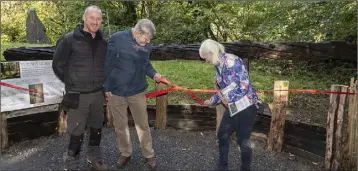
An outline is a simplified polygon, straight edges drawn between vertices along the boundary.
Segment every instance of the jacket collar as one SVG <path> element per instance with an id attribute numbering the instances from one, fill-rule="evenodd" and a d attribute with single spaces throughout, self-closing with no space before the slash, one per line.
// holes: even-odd
<path id="1" fill-rule="evenodd" d="M 91 33 L 87 32 L 82 29 L 84 28 L 83 24 L 78 24 L 75 29 L 74 32 L 74 36 L 81 38 L 88 39 L 90 39 L 91 41 L 92 37 Z M 96 33 L 95 39 L 98 40 L 104 39 L 103 38 L 103 34 L 101 30 L 98 30 Z"/>

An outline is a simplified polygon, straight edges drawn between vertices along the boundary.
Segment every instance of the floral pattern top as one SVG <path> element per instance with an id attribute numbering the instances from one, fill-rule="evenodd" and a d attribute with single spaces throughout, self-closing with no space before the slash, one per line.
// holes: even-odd
<path id="1" fill-rule="evenodd" d="M 248 97 L 252 104 L 256 104 L 259 100 L 258 96 L 255 89 L 251 83 L 249 75 L 247 70 L 244 64 L 243 60 L 232 54 L 224 53 L 219 56 L 219 62 L 215 65 L 216 71 L 216 75 L 215 77 L 221 91 L 213 95 L 210 99 L 211 105 L 215 105 L 221 102 L 221 98 L 223 97 L 227 99 L 229 103 L 238 101 L 239 100 L 246 95 Z"/>

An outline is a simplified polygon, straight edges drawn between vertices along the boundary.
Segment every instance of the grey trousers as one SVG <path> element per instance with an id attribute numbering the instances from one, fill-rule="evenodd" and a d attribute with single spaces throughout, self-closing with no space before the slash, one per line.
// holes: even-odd
<path id="1" fill-rule="evenodd" d="M 98 92 L 87 94 L 81 94 L 79 100 L 79 105 L 77 109 L 69 109 L 67 112 L 68 117 L 67 120 L 68 131 L 70 135 L 78 136 L 84 134 L 86 130 L 87 127 L 98 129 L 102 128 L 104 120 L 104 111 L 103 107 L 105 102 L 105 98 L 103 93 L 102 91 L 98 91 Z"/>

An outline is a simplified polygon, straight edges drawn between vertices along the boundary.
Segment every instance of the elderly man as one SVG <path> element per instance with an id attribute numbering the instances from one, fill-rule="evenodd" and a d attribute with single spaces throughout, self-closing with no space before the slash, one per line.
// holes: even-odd
<path id="1" fill-rule="evenodd" d="M 65 93 L 62 104 L 68 109 L 67 113 L 68 117 L 68 130 L 70 137 L 68 148 L 64 155 L 65 165 L 65 170 L 74 170 L 79 169 L 79 155 L 85 131 L 88 126 L 89 128 L 88 161 L 95 170 L 105 170 L 106 168 L 101 158 L 100 145 L 102 128 L 104 119 L 104 114 L 103 107 L 105 100 L 103 89 L 104 79 L 105 81 L 104 70 L 105 55 L 107 48 L 107 43 L 104 39 L 99 29 L 101 25 L 102 17 L 102 11 L 96 6 L 90 6 L 86 8 L 83 17 L 84 23 L 78 25 L 74 31 L 63 36 L 59 41 L 53 57 L 53 69 L 55 74 L 65 85 Z"/>
<path id="2" fill-rule="evenodd" d="M 159 82 L 161 76 L 152 66 L 149 58 L 152 48 L 149 41 L 155 36 L 155 26 L 149 19 L 142 19 L 134 26 L 136 27 L 127 30 L 114 33 L 109 41 L 105 67 L 106 79 L 104 87 L 108 98 L 108 108 L 110 113 L 114 119 L 114 123 L 119 149 L 121 154 L 117 163 L 117 167 L 119 168 L 127 164 L 130 159 L 132 151 L 132 144 L 129 132 L 128 124 L 127 109 L 129 107 L 136 126 L 137 135 L 139 136 L 140 146 L 142 153 L 146 160 L 150 168 L 155 168 L 156 162 L 152 145 L 152 139 L 148 122 L 147 106 L 144 92 L 147 86 L 146 75 Z"/>

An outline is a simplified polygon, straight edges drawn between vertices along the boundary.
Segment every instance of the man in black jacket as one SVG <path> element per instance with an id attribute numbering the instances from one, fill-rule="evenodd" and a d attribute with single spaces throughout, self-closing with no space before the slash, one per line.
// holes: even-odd
<path id="1" fill-rule="evenodd" d="M 97 170 L 105 170 L 106 167 L 101 158 L 100 146 L 102 128 L 104 119 L 104 114 L 103 107 L 105 100 L 103 90 L 103 86 L 105 78 L 104 73 L 104 63 L 107 46 L 107 42 L 103 39 L 100 29 L 102 18 L 101 10 L 96 6 L 88 6 L 85 11 L 83 17 L 84 24 L 79 24 L 74 31 L 65 35 L 58 43 L 53 59 L 53 70 L 56 75 L 65 85 L 65 94 L 63 100 L 63 105 L 68 109 L 67 113 L 68 117 L 68 131 L 70 135 L 70 141 L 67 150 L 64 155 L 65 165 L 65 170 L 71 170 L 78 169 L 79 165 L 78 159 L 86 128 L 89 126 L 88 161 L 93 168 Z"/>

